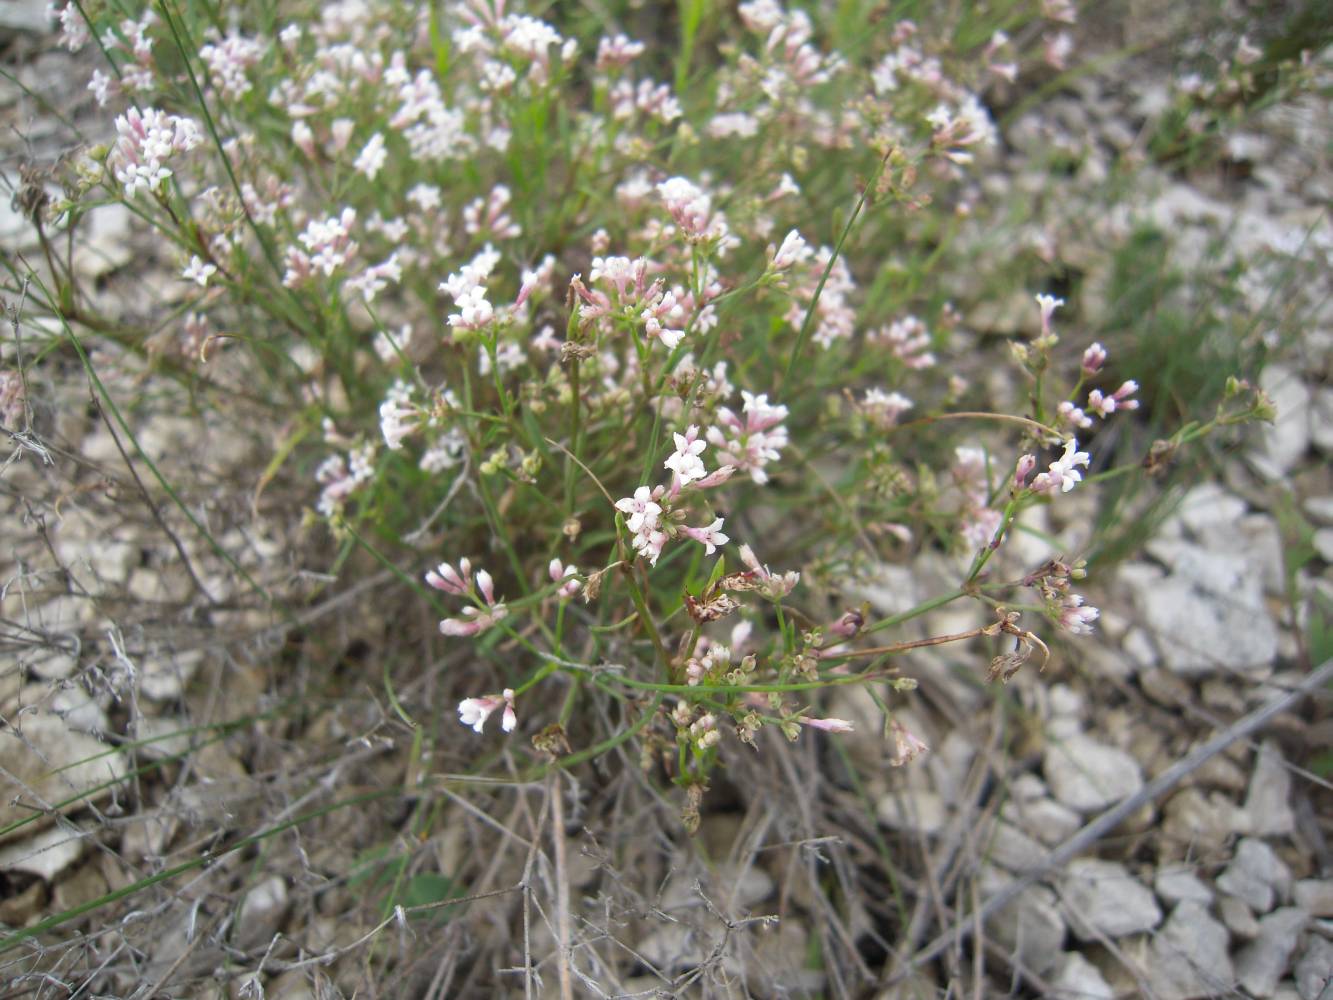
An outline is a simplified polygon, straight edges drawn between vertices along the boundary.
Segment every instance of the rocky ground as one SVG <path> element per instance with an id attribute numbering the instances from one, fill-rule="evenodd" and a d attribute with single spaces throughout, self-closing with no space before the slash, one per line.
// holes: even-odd
<path id="1" fill-rule="evenodd" d="M 887 771 L 874 705 L 864 691 L 839 692 L 830 714 L 862 722 L 835 759 L 806 746 L 735 764 L 730 787 L 715 790 L 697 842 L 646 832 L 675 813 L 631 780 L 574 786 L 564 873 L 573 893 L 587 995 L 944 997 L 969 982 L 981 996 L 1333 999 L 1333 720 L 1327 664 L 1333 604 L 1333 356 L 1330 110 L 1314 98 L 1274 106 L 1228 139 L 1228 174 L 1191 175 L 1145 166 L 1137 203 L 1056 236 L 1065 259 L 1087 263 L 1087 288 L 1110 282 L 1095 251 L 1143 214 L 1174 233 L 1181 266 L 1260 259 L 1238 291 L 1260 315 L 1276 289 L 1304 319 L 1298 340 L 1274 340 L 1261 379 L 1280 416 L 1179 498 L 1140 553 L 1097 580 L 1102 629 L 1089 641 L 1061 646 L 1045 674 L 1026 669 L 998 693 L 981 685 L 975 650 L 944 646 L 911 662 L 921 695 L 901 718 L 933 748 L 916 766 Z M 374 658 L 373 599 L 391 580 L 382 572 L 328 596 L 303 559 L 297 527 L 265 516 L 253 483 L 273 444 L 239 436 L 225 406 L 204 426 L 170 393 L 144 396 L 130 415 L 135 436 L 168 481 L 193 483 L 189 504 L 226 553 L 202 542 L 141 461 L 127 462 L 123 429 L 93 402 L 77 357 L 63 357 L 36 394 L 42 435 L 12 441 L 0 488 L 0 922 L 8 935 L 184 865 L 179 874 L 0 953 L 0 974 L 18 995 L 69 996 L 82 984 L 100 995 L 496 995 L 465 957 L 483 948 L 513 964 L 512 918 L 474 903 L 467 920 L 423 926 L 375 917 L 351 859 L 378 845 L 404 843 L 404 812 L 370 806 L 353 818 L 317 819 L 267 852 L 211 855 L 220 846 L 307 814 L 330 788 L 366 792 L 401 781 L 403 737 L 376 698 L 310 706 L 299 722 L 283 708 L 324 641 L 347 659 Z M 524 954 L 556 994 L 549 910 L 556 870 L 539 843 L 548 801 L 538 790 L 492 821 L 442 797 L 455 822 L 411 849 L 410 878 L 457 870 L 460 856 L 494 857 L 469 892 L 511 891 L 523 902 Z M 49 164 L 70 142 L 57 107 L 97 142 L 108 130 L 82 89 L 88 71 L 40 35 L 28 4 L 0 9 L 0 44 L 22 87 L 0 79 L 0 172 L 17 191 L 24 161 Z M 1086 185 L 1136 142 L 1133 120 L 1159 84 L 1084 77 L 1079 91 L 1013 120 L 998 185 L 1050 187 L 1038 153 L 1064 143 L 1080 155 L 1066 195 L 1070 219 L 1087 219 Z M 106 206 L 88 219 L 74 264 L 107 306 L 132 316 L 178 292 L 124 210 Z M 958 569 L 934 554 L 865 583 L 862 595 L 884 615 L 912 606 Z M 152 366 L 129 345 L 95 348 L 111 396 L 142 396 Z M 260 585 L 311 608 L 299 623 L 263 615 L 230 559 Z M 1096 513 L 1078 493 L 1033 530 L 1077 532 Z M 22 214 L 0 203 L 0 253 L 34 253 Z M 927 617 L 919 634 L 964 630 L 979 622 L 970 610 Z M 1004 554 L 1015 569 L 1054 554 L 1036 534 Z M 979 334 L 1011 322 L 1001 307 L 967 319 Z M 462 766 L 452 732 L 441 738 L 439 770 Z M 376 988 L 375 963 L 393 958 L 409 971 Z M 440 958 L 422 969 L 409 960 L 414 939 Z M 205 392 L 242 394 L 222 370 Z M 430 704 L 434 680 L 408 692 Z M 4 357 L 24 349 L 7 330 Z M 1085 310 L 1115 307 L 1088 294 Z"/>

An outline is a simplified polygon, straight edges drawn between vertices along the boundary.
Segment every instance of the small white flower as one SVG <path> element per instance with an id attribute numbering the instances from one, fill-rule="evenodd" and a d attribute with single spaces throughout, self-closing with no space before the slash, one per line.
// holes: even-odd
<path id="1" fill-rule="evenodd" d="M 182 272 L 182 279 L 193 281 L 202 287 L 206 287 L 211 276 L 217 272 L 217 267 L 210 263 L 205 263 L 198 255 L 194 255 Z"/>
<path id="2" fill-rule="evenodd" d="M 373 181 L 388 158 L 382 133 L 376 133 L 370 139 L 360 153 L 354 163 L 354 168 L 369 179 Z"/>

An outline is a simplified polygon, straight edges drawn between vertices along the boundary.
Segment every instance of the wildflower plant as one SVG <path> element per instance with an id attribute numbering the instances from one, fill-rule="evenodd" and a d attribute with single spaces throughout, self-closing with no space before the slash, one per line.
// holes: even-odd
<path id="1" fill-rule="evenodd" d="M 977 186 L 998 138 L 987 94 L 1070 60 L 1072 4 L 1045 3 L 1020 42 L 998 13 L 936 26 L 900 20 L 855 38 L 833 14 L 758 0 L 711 12 L 706 46 L 696 27 L 664 54 L 607 19 L 487 0 L 421 5 L 374 0 L 326 5 L 228 4 L 224 24 L 213 5 L 167 0 L 136 10 L 95 3 L 56 5 L 67 46 L 100 45 L 107 63 L 88 84 L 116 135 L 66 164 L 63 194 L 40 210 L 44 226 L 70 226 L 95 205 L 119 201 L 156 234 L 186 298 L 141 350 L 183 381 L 245 387 L 291 411 L 262 478 L 301 484 L 310 548 L 334 576 L 381 563 L 439 620 L 431 651 L 453 663 L 458 720 L 487 742 L 537 737 L 532 766 L 570 766 L 637 738 L 650 765 L 684 789 L 687 818 L 718 762 L 768 737 L 837 739 L 853 725 L 820 707 L 826 688 L 873 684 L 887 697 L 911 691 L 911 649 L 893 630 L 954 600 L 987 605 L 994 623 L 923 643 L 973 642 L 981 673 L 1004 679 L 1059 638 L 1095 630 L 1080 551 L 1016 572 L 994 570 L 1022 512 L 1142 468 L 1106 466 L 1097 437 L 1111 422 L 1133 420 L 1142 372 L 1117 371 L 1114 352 L 1080 334 L 1038 267 L 1030 275 L 1031 310 L 1010 351 L 1011 380 L 1025 388 L 1010 412 L 989 409 L 962 362 L 975 340 L 940 276 L 952 226 L 993 211 Z M 957 558 L 957 585 L 905 612 L 879 618 L 847 597 L 876 566 L 931 547 Z M 58 262 L 37 281 L 63 331 L 97 330 L 89 292 Z M 1216 414 L 1155 447 L 1149 467 L 1212 430 L 1263 414 L 1264 400 L 1237 381 Z M 905 765 L 927 748 L 886 711 L 885 760 Z M 905 253 L 931 262 L 910 274 L 893 261 Z"/>

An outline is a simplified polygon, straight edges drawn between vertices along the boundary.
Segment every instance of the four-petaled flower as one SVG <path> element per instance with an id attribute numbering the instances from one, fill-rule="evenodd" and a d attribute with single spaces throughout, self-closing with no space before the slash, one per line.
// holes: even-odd
<path id="1" fill-rule="evenodd" d="M 673 434 L 676 450 L 664 461 L 664 467 L 675 472 L 682 486 L 704 478 L 707 474 L 704 464 L 700 456 L 707 446 L 707 442 L 699 437 L 699 427 L 691 424 L 684 434 Z"/>
<path id="2" fill-rule="evenodd" d="M 646 486 L 637 487 L 633 496 L 618 500 L 615 504 L 616 509 L 628 515 L 627 525 L 630 531 L 639 534 L 656 528 L 662 509 L 660 505 L 654 501 L 652 489 Z"/>
<path id="3" fill-rule="evenodd" d="M 711 555 L 717 546 L 724 545 L 729 541 L 729 537 L 720 531 L 724 521 L 719 517 L 706 527 L 695 528 L 683 524 L 680 529 L 682 533 L 704 545 L 706 555 Z"/>
<path id="4" fill-rule="evenodd" d="M 218 268 L 213 263 L 206 263 L 197 255 L 193 255 L 189 263 L 182 271 L 182 278 L 189 281 L 193 281 L 202 287 L 206 287 L 211 276 L 217 272 Z"/>
<path id="5" fill-rule="evenodd" d="M 1032 489 L 1038 492 L 1052 492 L 1057 489 L 1064 493 L 1073 489 L 1074 485 L 1082 480 L 1082 476 L 1077 467 L 1088 467 L 1090 460 L 1088 453 L 1077 450 L 1077 440 L 1072 438 L 1065 443 L 1065 448 L 1061 458 L 1049 464 L 1049 471 L 1041 473 L 1032 481 Z"/>

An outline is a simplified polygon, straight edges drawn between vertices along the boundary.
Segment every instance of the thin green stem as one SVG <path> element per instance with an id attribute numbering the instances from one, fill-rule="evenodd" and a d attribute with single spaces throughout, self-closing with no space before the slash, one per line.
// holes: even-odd
<path id="1" fill-rule="evenodd" d="M 843 228 L 832 253 L 820 277 L 807 309 L 780 386 L 780 392 L 785 390 L 812 328 L 816 308 L 828 278 L 856 221 L 863 209 L 873 188 L 888 162 L 889 154 L 886 153 L 880 160 L 875 170 L 865 185 L 852 212 Z"/>

